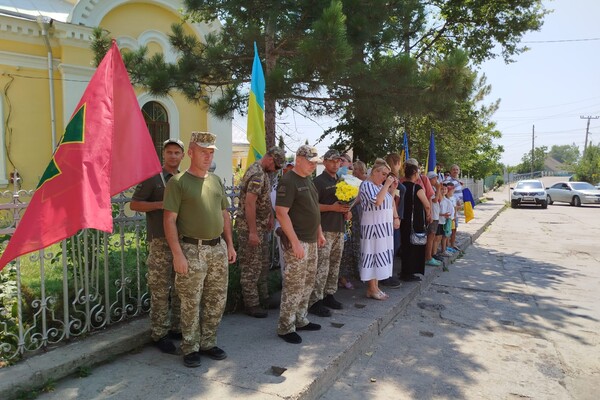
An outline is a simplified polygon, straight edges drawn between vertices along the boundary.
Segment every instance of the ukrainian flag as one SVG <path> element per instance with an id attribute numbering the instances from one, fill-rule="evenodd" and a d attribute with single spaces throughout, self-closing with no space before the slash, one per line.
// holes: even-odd
<path id="1" fill-rule="evenodd" d="M 468 222 L 467 223 L 474 218 L 474 212 L 475 202 L 473 198 L 472 194 L 468 188 L 464 188 L 462 192 L 464 204 L 464 208 L 465 222 Z"/>
<path id="2" fill-rule="evenodd" d="M 250 147 L 247 159 L 247 167 L 266 154 L 266 141 L 264 111 L 265 78 L 258 54 L 257 46 L 255 41 L 254 46 L 254 59 L 252 68 L 251 85 L 248 107 L 247 132 L 247 138 L 250 144 Z"/>

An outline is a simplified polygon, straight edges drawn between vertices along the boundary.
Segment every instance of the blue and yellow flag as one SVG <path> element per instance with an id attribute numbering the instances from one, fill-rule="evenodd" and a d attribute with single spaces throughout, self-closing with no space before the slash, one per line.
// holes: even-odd
<path id="1" fill-rule="evenodd" d="M 251 80 L 251 87 L 248 106 L 247 133 L 247 138 L 250 144 L 250 147 L 247 159 L 247 166 L 249 166 L 257 160 L 262 158 L 266 152 L 266 139 L 264 113 L 265 80 L 263 71 L 258 54 L 256 43 L 254 43 L 254 57 Z"/>
<path id="2" fill-rule="evenodd" d="M 404 161 L 408 160 L 410 158 L 409 153 L 408 144 L 408 140 L 407 136 L 406 131 L 404 131 L 403 140 L 403 145 Z"/>
<path id="3" fill-rule="evenodd" d="M 434 133 L 433 129 L 431 130 L 429 148 L 427 162 L 427 172 L 436 172 L 437 174 L 436 165 L 436 151 L 435 146 Z"/>
<path id="4" fill-rule="evenodd" d="M 462 192 L 463 197 L 464 207 L 465 222 L 467 222 L 467 223 L 474 218 L 474 212 L 475 202 L 472 195 L 471 191 L 467 188 L 464 188 Z"/>

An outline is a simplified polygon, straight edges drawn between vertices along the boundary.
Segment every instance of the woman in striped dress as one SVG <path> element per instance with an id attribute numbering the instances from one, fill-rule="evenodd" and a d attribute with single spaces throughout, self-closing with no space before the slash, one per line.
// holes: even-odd
<path id="1" fill-rule="evenodd" d="M 391 169 L 384 160 L 378 158 L 373 165 L 370 177 L 361 184 L 359 196 L 362 209 L 361 228 L 361 265 L 360 272 L 361 280 L 367 282 L 367 297 L 379 300 L 385 300 L 389 297 L 378 288 L 378 281 L 389 278 L 392 274 L 394 251 L 393 230 L 398 229 L 400 222 L 393 199 L 389 191 L 391 186 L 394 191 L 398 184 L 397 179 L 390 174 Z"/>

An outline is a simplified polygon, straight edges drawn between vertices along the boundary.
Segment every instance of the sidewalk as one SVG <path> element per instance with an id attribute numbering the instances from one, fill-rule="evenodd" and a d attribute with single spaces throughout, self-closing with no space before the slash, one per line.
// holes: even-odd
<path id="1" fill-rule="evenodd" d="M 322 331 L 302 332 L 303 344 L 297 345 L 287 344 L 276 335 L 278 310 L 271 310 L 267 319 L 255 319 L 242 314 L 225 315 L 219 329 L 218 343 L 229 355 L 224 361 L 215 361 L 203 356 L 201 367 L 195 369 L 183 367 L 182 357 L 164 354 L 148 344 L 150 337 L 148 320 L 143 318 L 26 360 L 12 367 L 0 369 L 0 399 L 12 399 L 24 392 L 55 382 L 53 391 L 40 394 L 39 399 L 191 399 L 214 398 L 285 399 L 317 399 L 354 360 L 362 352 L 377 340 L 383 329 L 398 316 L 415 297 L 441 273 L 441 267 L 427 267 L 425 279 L 420 282 L 405 283 L 398 289 L 388 289 L 389 301 L 377 301 L 365 298 L 365 288 L 353 290 L 340 289 L 336 297 L 345 305 L 343 310 L 334 310 L 332 318 L 321 318 L 309 314 L 311 321 L 323 325 Z M 508 186 L 501 191 L 487 193 L 492 199 L 475 207 L 475 219 L 467 224 L 461 221 L 458 240 L 460 248 L 465 249 L 478 237 L 503 209 L 508 195 Z M 78 370 L 81 375 L 91 374 L 86 377 L 76 377 Z"/>

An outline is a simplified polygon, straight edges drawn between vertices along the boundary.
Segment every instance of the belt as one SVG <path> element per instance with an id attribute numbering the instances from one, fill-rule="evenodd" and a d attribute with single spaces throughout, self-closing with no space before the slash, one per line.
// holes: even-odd
<path id="1" fill-rule="evenodd" d="M 198 245 L 199 244 L 209 246 L 215 246 L 219 244 L 220 242 L 220 237 L 218 237 L 214 239 L 208 240 L 204 240 L 192 238 L 190 237 L 183 236 L 182 235 L 181 240 L 186 243 Z"/>

